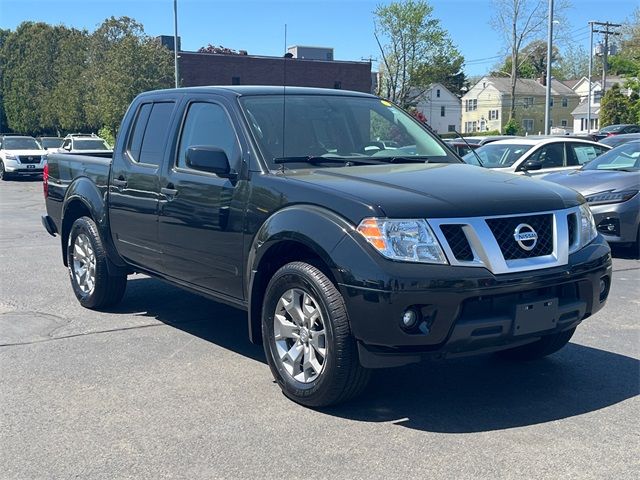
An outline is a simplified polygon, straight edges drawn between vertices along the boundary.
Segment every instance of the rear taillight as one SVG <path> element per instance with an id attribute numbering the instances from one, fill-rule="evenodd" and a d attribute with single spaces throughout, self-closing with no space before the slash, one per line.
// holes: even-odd
<path id="1" fill-rule="evenodd" d="M 48 197 L 48 164 L 47 162 L 44 166 L 43 173 L 43 192 L 45 199 Z"/>

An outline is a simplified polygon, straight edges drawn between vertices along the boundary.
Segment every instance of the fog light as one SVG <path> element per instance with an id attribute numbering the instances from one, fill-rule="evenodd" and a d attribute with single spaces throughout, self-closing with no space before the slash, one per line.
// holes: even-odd
<path id="1" fill-rule="evenodd" d="M 607 297 L 609 292 L 610 286 L 610 280 L 608 276 L 604 276 L 600 279 L 599 284 L 599 298 L 600 302 L 603 302 Z"/>
<path id="2" fill-rule="evenodd" d="M 418 314 L 415 310 L 411 309 L 407 309 L 404 313 L 402 319 L 402 324 L 403 328 L 408 329 L 414 328 L 418 321 Z"/>

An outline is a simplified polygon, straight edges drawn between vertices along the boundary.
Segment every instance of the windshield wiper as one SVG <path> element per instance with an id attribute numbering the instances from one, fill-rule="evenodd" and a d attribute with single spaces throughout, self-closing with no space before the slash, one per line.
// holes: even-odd
<path id="1" fill-rule="evenodd" d="M 421 163 L 425 164 L 430 162 L 430 158 L 425 156 L 419 157 L 398 156 L 394 157 L 388 158 L 383 159 L 388 163 Z"/>
<path id="2" fill-rule="evenodd" d="M 355 164 L 366 164 L 377 165 L 383 162 L 379 160 L 373 159 L 365 157 L 366 158 L 352 157 L 347 158 L 345 157 L 335 157 L 313 156 L 292 156 L 290 157 L 282 157 L 274 158 L 273 161 L 276 164 L 299 163 L 308 163 L 312 164 L 321 163 L 336 163 L 343 164 L 347 166 Z"/>

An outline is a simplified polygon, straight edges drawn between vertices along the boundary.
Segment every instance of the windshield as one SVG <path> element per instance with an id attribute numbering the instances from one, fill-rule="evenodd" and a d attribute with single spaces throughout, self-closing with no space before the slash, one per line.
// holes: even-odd
<path id="1" fill-rule="evenodd" d="M 507 143 L 503 144 L 494 142 L 480 147 L 473 152 L 468 153 L 463 156 L 463 160 L 467 163 L 475 165 L 479 165 L 476 155 L 480 158 L 483 166 L 489 168 L 501 168 L 510 167 L 528 151 L 534 146 L 532 145 Z"/>
<path id="2" fill-rule="evenodd" d="M 640 141 L 634 141 L 619 146 L 601 155 L 584 166 L 582 170 L 638 170 L 640 167 Z"/>
<path id="3" fill-rule="evenodd" d="M 280 95 L 248 96 L 240 99 L 251 129 L 262 153 L 270 168 L 274 168 L 281 160 L 314 159 L 303 167 L 323 165 L 323 159 L 334 159 L 326 162 L 327 166 L 336 166 L 337 159 L 357 162 L 368 158 L 372 163 L 398 161 L 460 162 L 430 134 L 407 114 L 389 102 L 377 98 L 330 95 Z M 283 116 L 283 99 L 286 104 Z"/>
<path id="4" fill-rule="evenodd" d="M 58 138 L 40 138 L 40 143 L 44 149 L 53 148 L 58 148 L 62 146 L 63 140 L 64 139 Z"/>
<path id="5" fill-rule="evenodd" d="M 607 133 L 613 133 L 621 131 L 627 125 L 611 125 L 601 129 L 600 132 Z"/>
<path id="6" fill-rule="evenodd" d="M 75 139 L 73 145 L 73 150 L 110 150 L 110 148 L 103 139 Z"/>
<path id="7" fill-rule="evenodd" d="M 42 148 L 37 142 L 34 138 L 28 137 L 20 137 L 16 138 L 5 138 L 3 143 L 2 148 L 6 150 L 42 150 Z"/>

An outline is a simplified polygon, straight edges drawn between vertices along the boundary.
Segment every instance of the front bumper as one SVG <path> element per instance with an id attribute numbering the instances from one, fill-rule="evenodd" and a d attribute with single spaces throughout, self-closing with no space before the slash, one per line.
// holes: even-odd
<path id="1" fill-rule="evenodd" d="M 609 243 L 631 243 L 637 241 L 638 232 L 640 221 L 640 194 L 636 194 L 634 197 L 625 202 L 613 204 L 609 204 L 590 206 L 596 224 L 599 231 Z"/>
<path id="2" fill-rule="evenodd" d="M 611 251 L 602 236 L 598 236 L 592 243 L 569 257 L 569 263 L 565 266 L 518 273 L 495 275 L 483 268 L 410 264 L 369 257 L 378 266 L 341 272 L 344 280 L 340 287 L 348 312 L 353 333 L 357 340 L 362 364 L 370 368 L 396 366 L 419 361 L 425 357 L 441 357 L 489 352 L 530 343 L 545 335 L 572 328 L 604 306 L 611 282 Z M 539 326 L 523 323 L 518 309 L 524 305 L 537 305 L 549 301 L 555 301 L 554 318 L 541 319 Z M 408 331 L 403 329 L 401 320 L 407 308 L 418 312 L 418 326 Z M 344 241 L 333 252 L 353 262 L 357 252 L 349 248 L 352 242 Z"/>
<path id="3" fill-rule="evenodd" d="M 42 174 L 44 169 L 44 165 L 46 164 L 46 159 L 38 163 L 28 164 L 23 164 L 16 160 L 8 159 L 4 161 L 5 172 L 12 175 L 33 175 Z"/>

